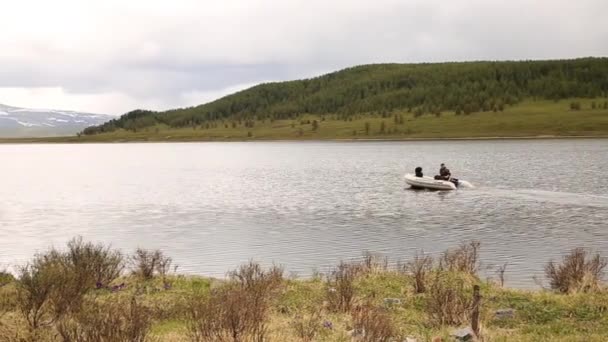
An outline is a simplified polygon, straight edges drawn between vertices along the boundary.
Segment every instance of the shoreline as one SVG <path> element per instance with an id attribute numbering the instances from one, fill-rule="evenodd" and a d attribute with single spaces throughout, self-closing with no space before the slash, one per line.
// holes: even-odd
<path id="1" fill-rule="evenodd" d="M 533 136 L 492 136 L 470 137 L 422 137 L 400 138 L 338 138 L 316 139 L 299 139 L 267 138 L 233 139 L 229 137 L 223 138 L 199 138 L 195 137 L 191 138 L 175 139 L 127 139 L 105 140 L 94 140 L 82 139 L 75 136 L 63 137 L 19 138 L 0 138 L 0 144 L 109 144 L 132 143 L 187 143 L 220 142 L 412 142 L 427 141 L 431 142 L 436 141 L 497 141 L 504 140 L 508 141 L 517 140 L 573 140 L 596 139 L 608 139 L 608 135 L 535 135 Z"/>

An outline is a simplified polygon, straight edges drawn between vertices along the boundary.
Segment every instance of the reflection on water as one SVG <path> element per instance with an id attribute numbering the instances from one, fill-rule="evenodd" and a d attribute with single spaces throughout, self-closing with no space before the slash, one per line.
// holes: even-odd
<path id="1" fill-rule="evenodd" d="M 88 145 L 0 145 L 0 180 L 0 265 L 21 264 L 36 251 L 52 245 L 60 246 L 76 234 L 130 251 L 136 247 L 162 248 L 177 261 L 182 272 L 222 276 L 226 271 L 251 258 L 267 263 L 279 262 L 289 270 L 307 276 L 314 268 L 323 270 L 344 258 L 357 258 L 365 250 L 383 253 L 395 261 L 409 258 L 418 247 L 433 254 L 467 240 L 476 239 L 482 241 L 482 258 L 490 276 L 493 266 L 509 262 L 506 276 L 509 286 L 533 287 L 532 275 L 542 275 L 543 264 L 571 248 L 582 246 L 605 252 L 608 248 L 608 178 L 608 143 L 604 140 L 570 140 L 566 141 L 539 141 L 300 143 L 277 142 L 261 143 L 126 144 Z M 403 174 L 421 165 L 427 175 L 433 174 L 441 162 L 446 162 L 455 176 L 473 183 L 477 188 L 450 192 L 411 191 L 403 182 Z"/>

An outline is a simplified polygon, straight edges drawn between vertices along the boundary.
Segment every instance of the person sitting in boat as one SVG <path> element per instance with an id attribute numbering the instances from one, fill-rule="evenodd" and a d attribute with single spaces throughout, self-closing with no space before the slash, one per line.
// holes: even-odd
<path id="1" fill-rule="evenodd" d="M 422 168 L 420 167 L 416 167 L 415 170 L 415 176 L 418 177 L 422 178 L 423 177 Z"/>
<path id="2" fill-rule="evenodd" d="M 444 163 L 442 163 L 439 171 L 439 175 L 436 175 L 435 178 L 437 180 L 442 180 L 449 181 L 451 177 L 451 175 L 450 170 L 446 167 Z"/>

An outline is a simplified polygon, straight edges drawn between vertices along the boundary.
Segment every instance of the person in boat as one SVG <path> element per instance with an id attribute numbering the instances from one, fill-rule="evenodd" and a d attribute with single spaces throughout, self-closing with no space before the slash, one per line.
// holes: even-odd
<path id="1" fill-rule="evenodd" d="M 415 170 L 415 176 L 418 177 L 422 178 L 423 177 L 422 168 L 420 167 L 416 167 Z"/>
<path id="2" fill-rule="evenodd" d="M 442 180 L 449 181 L 451 177 L 451 175 L 450 170 L 446 167 L 444 163 L 442 163 L 440 167 L 439 174 L 440 175 L 436 175 L 435 178 L 437 180 Z"/>

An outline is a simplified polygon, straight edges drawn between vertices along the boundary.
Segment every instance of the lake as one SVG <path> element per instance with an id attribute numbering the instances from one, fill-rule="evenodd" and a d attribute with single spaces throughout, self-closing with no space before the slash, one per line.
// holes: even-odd
<path id="1" fill-rule="evenodd" d="M 509 286 L 535 288 L 534 276 L 542 276 L 545 263 L 580 245 L 608 255 L 608 140 L 543 140 L 399 142 L 295 142 L 91 144 L 46 144 L 0 145 L 0 268 L 22 265 L 36 252 L 52 246 L 62 247 L 71 238 L 79 234 L 88 240 L 108 243 L 129 253 L 137 247 L 163 249 L 179 266 L 178 272 L 220 276 L 251 258 L 266 264 L 274 262 L 284 265 L 288 272 L 306 276 L 315 270 L 326 271 L 341 260 L 360 257 L 365 250 L 382 254 L 394 261 L 409 259 L 418 248 L 433 254 L 473 239 L 481 241 L 484 275 L 495 276 L 494 267 L 509 262 L 505 277 Z M 447 192 L 412 191 L 403 183 L 403 175 L 421 165 L 428 176 L 436 173 L 441 162 L 445 162 L 454 176 L 472 182 L 477 188 Z"/>

